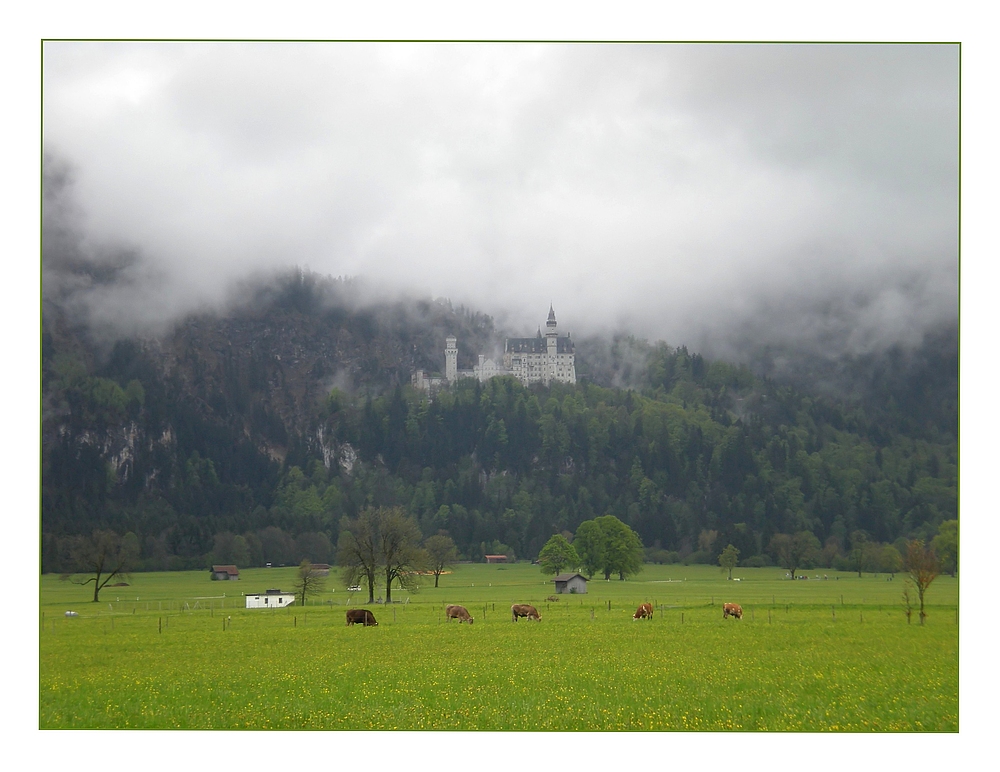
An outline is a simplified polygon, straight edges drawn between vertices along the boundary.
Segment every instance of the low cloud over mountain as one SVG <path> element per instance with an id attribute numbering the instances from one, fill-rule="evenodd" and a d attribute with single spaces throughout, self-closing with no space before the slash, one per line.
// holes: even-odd
<path id="1" fill-rule="evenodd" d="M 730 45 L 145 43 L 45 43 L 44 138 L 46 152 L 44 293 L 108 334 L 156 332 L 186 313 L 227 303 L 244 280 L 296 265 L 333 276 L 362 276 L 373 292 L 450 298 L 493 315 L 512 334 L 533 332 L 552 301 L 563 326 L 580 336 L 624 330 L 719 356 L 743 356 L 763 344 L 837 355 L 919 344 L 925 332 L 957 318 L 958 49 L 948 45 Z"/>

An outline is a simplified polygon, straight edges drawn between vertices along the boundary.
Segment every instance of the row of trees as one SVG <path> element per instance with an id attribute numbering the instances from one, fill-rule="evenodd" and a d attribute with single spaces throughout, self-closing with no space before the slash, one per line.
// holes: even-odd
<path id="1" fill-rule="evenodd" d="M 400 508 L 374 508 L 364 510 L 358 518 L 343 522 L 336 558 L 344 570 L 344 582 L 350 586 L 363 579 L 368 587 L 369 602 L 373 602 L 376 582 L 384 582 L 387 602 L 391 601 L 392 584 L 415 590 L 418 571 L 433 574 L 437 588 L 441 574 L 459 559 L 453 540 L 443 532 L 423 539 L 416 522 Z M 122 536 L 110 530 L 95 530 L 92 534 L 69 537 L 62 542 L 68 551 L 62 578 L 83 585 L 93 584 L 93 602 L 99 601 L 99 592 L 114 579 L 124 582 L 140 563 L 139 539 L 131 532 Z M 308 556 L 300 561 L 296 582 L 297 593 L 304 598 L 323 582 Z M 231 542 L 248 541 L 242 537 L 229 535 Z"/>
<path id="2" fill-rule="evenodd" d="M 890 552 L 891 572 L 906 570 L 909 575 L 902 597 L 908 622 L 911 616 L 913 601 L 919 605 L 919 624 L 923 625 L 926 617 L 925 598 L 928 588 L 941 571 L 941 562 L 933 546 L 927 547 L 922 540 L 908 540 L 905 545 L 905 558 L 891 545 L 883 545 Z M 783 567 L 790 568 L 792 580 L 798 567 L 808 558 L 809 554 L 818 550 L 818 542 L 812 534 L 801 532 L 793 536 L 778 534 L 772 542 L 779 554 Z M 732 572 L 738 561 L 739 549 L 729 543 L 720 555 L 718 561 L 723 570 L 728 570 L 728 579 L 732 580 Z M 863 552 L 867 542 L 861 542 L 858 547 L 859 552 Z"/>
<path id="3" fill-rule="evenodd" d="M 911 540 L 901 537 L 893 543 L 884 543 L 872 540 L 866 532 L 859 530 L 850 535 L 850 549 L 843 552 L 832 538 L 823 548 L 814 534 L 808 531 L 800 531 L 794 534 L 775 534 L 769 545 L 769 551 L 781 566 L 790 570 L 792 579 L 799 568 L 829 567 L 842 571 L 856 571 L 859 577 L 865 572 L 894 574 L 906 569 L 909 551 L 914 541 L 924 544 L 924 540 Z M 928 548 L 934 551 L 936 565 L 940 570 L 953 576 L 957 573 L 958 557 L 958 524 L 956 519 L 942 523 L 937 534 L 930 541 Z M 730 554 L 727 561 L 732 559 Z"/>
<path id="4" fill-rule="evenodd" d="M 209 567 L 214 564 L 233 564 L 240 568 L 287 565 L 298 565 L 303 559 L 315 563 L 332 563 L 336 558 L 336 546 L 326 531 L 307 531 L 294 535 L 276 526 L 236 534 L 228 530 L 213 534 L 208 543 L 208 552 L 187 550 L 180 528 L 169 528 L 157 535 L 148 535 L 141 539 L 132 531 L 126 531 L 126 537 L 134 541 L 136 555 L 132 563 L 134 571 L 193 570 Z M 58 536 L 44 533 L 42 540 L 42 570 L 48 573 L 63 573 L 75 570 L 77 561 L 73 553 L 81 537 L 77 535 Z"/>
<path id="5" fill-rule="evenodd" d="M 343 568 L 343 580 L 349 587 L 363 581 L 368 589 L 368 603 L 374 602 L 376 583 L 385 585 L 385 602 L 389 602 L 394 581 L 401 588 L 416 590 L 418 573 L 430 571 L 438 587 L 440 575 L 459 558 L 454 542 L 444 531 L 424 539 L 415 520 L 399 508 L 366 508 L 356 519 L 343 521 L 336 559 Z M 599 571 L 607 579 L 616 572 L 620 581 L 642 570 L 643 546 L 637 534 L 615 517 L 609 514 L 581 524 L 572 542 L 563 534 L 553 535 L 541 550 L 538 561 L 544 574 L 559 574 L 566 570 L 581 569 L 590 578 Z M 100 591 L 115 578 L 124 579 L 133 570 L 139 557 L 138 539 L 130 532 L 123 537 L 109 530 L 95 530 L 91 535 L 74 537 L 71 550 L 74 571 L 63 576 L 81 585 L 93 584 L 93 601 L 98 602 Z M 925 618 L 925 593 L 943 566 L 933 543 L 927 547 L 922 540 L 909 540 L 904 559 L 892 545 L 882 545 L 881 559 L 892 564 L 885 569 L 894 573 L 905 569 L 911 575 L 903 595 L 909 619 L 911 608 L 911 588 L 917 599 L 921 625 Z M 819 555 L 819 541 L 808 531 L 775 535 L 770 546 L 794 580 L 797 569 Z M 295 586 L 303 601 L 323 583 L 307 557 L 301 562 Z M 739 558 L 739 549 L 730 543 L 721 551 L 718 561 L 730 578 Z M 948 552 L 952 530 L 957 541 L 957 529 L 948 528 L 934 540 Z M 869 544 L 859 533 L 855 542 L 859 566 Z M 892 557 L 883 557 L 889 550 Z"/>
<path id="6" fill-rule="evenodd" d="M 643 546 L 638 535 L 614 515 L 607 515 L 581 522 L 571 543 L 563 534 L 552 535 L 540 552 L 538 560 L 544 574 L 559 574 L 566 570 L 580 569 L 591 579 L 595 573 L 602 573 L 606 580 L 616 573 L 620 581 L 641 571 L 643 562 Z"/>

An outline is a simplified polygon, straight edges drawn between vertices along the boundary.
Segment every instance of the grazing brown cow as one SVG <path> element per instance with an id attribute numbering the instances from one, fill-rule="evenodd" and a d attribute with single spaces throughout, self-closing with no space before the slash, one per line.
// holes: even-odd
<path id="1" fill-rule="evenodd" d="M 653 617 L 653 607 L 651 603 L 642 603 L 633 615 L 633 620 L 637 620 L 645 618 L 652 619 Z"/>
<path id="2" fill-rule="evenodd" d="M 351 626 L 357 623 L 361 623 L 365 626 L 377 626 L 378 624 L 372 612 L 366 609 L 351 609 L 346 612 L 346 622 L 347 626 Z"/>
<path id="3" fill-rule="evenodd" d="M 474 621 L 465 607 L 460 605 L 448 605 L 445 611 L 447 619 L 458 619 L 460 624 L 463 622 L 467 622 L 471 625 Z"/>
<path id="4" fill-rule="evenodd" d="M 541 617 L 538 611 L 533 606 L 526 604 L 514 604 L 511 606 L 512 618 L 513 623 L 517 621 L 519 617 L 525 617 L 529 619 L 533 619 L 540 622 Z"/>
<path id="5" fill-rule="evenodd" d="M 723 612 L 724 619 L 730 616 L 732 616 L 738 619 L 742 619 L 743 612 L 741 606 L 735 603 L 724 603 Z"/>

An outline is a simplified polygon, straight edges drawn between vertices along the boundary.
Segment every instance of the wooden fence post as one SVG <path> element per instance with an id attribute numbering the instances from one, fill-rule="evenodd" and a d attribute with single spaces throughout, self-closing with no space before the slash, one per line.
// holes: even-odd
<path id="1" fill-rule="evenodd" d="M 162 617 L 158 617 L 158 633 L 162 633 Z"/>

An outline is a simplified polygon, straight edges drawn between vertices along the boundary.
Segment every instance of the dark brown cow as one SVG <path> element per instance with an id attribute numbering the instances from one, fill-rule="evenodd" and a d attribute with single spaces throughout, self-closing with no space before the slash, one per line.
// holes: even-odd
<path id="1" fill-rule="evenodd" d="M 642 603 L 633 615 L 633 620 L 637 620 L 645 618 L 652 619 L 653 617 L 653 607 L 651 603 Z"/>
<path id="2" fill-rule="evenodd" d="M 445 611 L 447 619 L 458 619 L 460 624 L 463 622 L 467 622 L 471 625 L 474 621 L 465 607 L 460 605 L 448 605 Z"/>
<path id="3" fill-rule="evenodd" d="M 738 619 L 742 619 L 743 612 L 741 606 L 735 603 L 724 603 L 723 612 L 724 619 L 730 616 L 732 616 Z"/>
<path id="4" fill-rule="evenodd" d="M 346 612 L 346 622 L 347 626 L 351 626 L 357 623 L 361 623 L 365 626 L 377 626 L 378 624 L 372 612 L 366 609 L 351 609 Z"/>
<path id="5" fill-rule="evenodd" d="M 517 621 L 519 617 L 525 617 L 529 619 L 533 619 L 540 622 L 541 617 L 535 607 L 527 604 L 514 604 L 511 606 L 512 618 L 513 623 Z"/>

